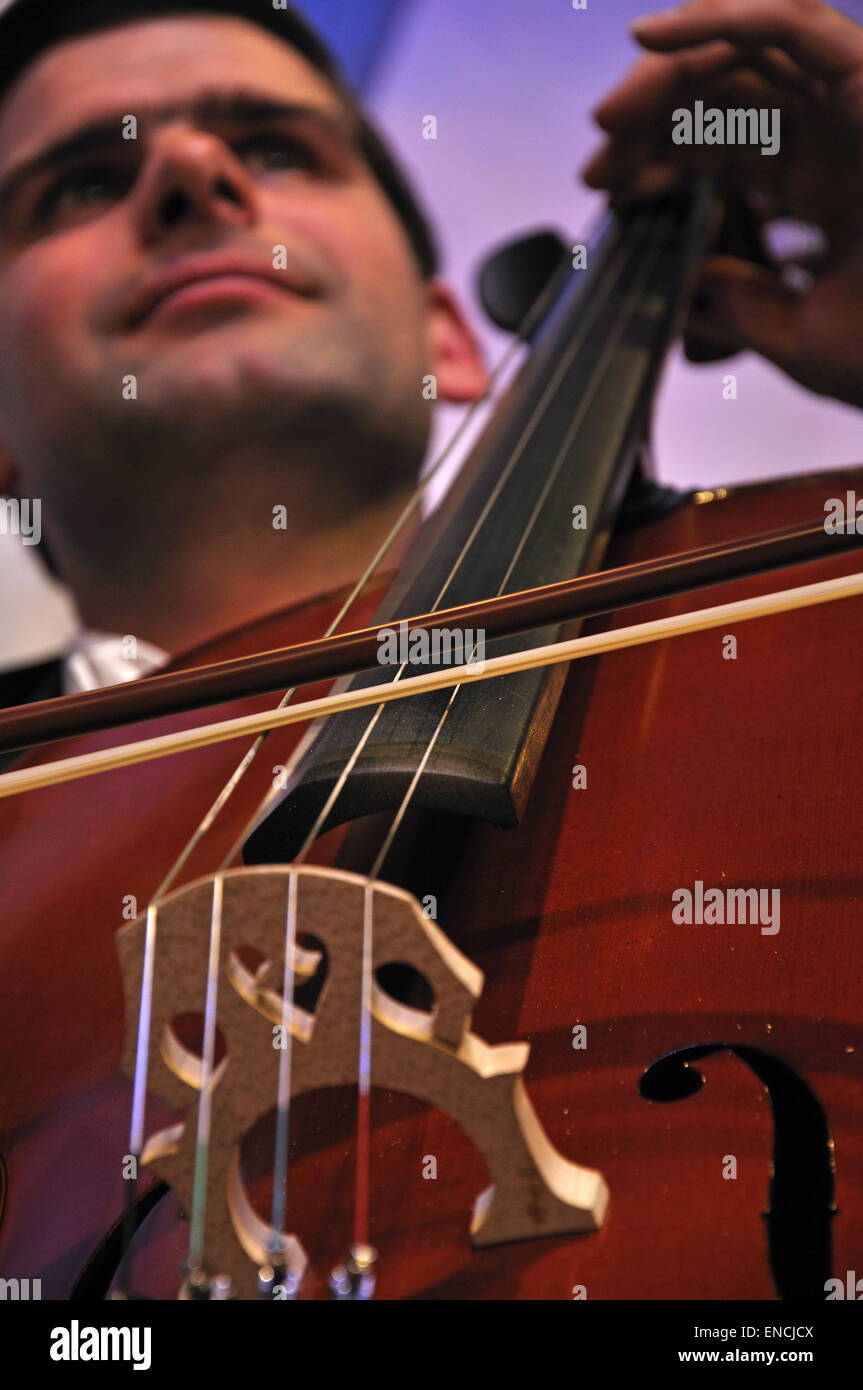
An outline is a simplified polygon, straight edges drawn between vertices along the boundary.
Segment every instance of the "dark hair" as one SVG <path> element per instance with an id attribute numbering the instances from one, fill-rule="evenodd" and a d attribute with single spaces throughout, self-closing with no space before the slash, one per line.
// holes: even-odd
<path id="1" fill-rule="evenodd" d="M 431 278 L 438 269 L 439 260 L 433 234 L 410 186 L 322 39 L 292 6 L 276 9 L 272 0 L 13 0 L 0 11 L 0 99 L 28 64 L 57 43 L 101 29 L 113 28 L 140 19 L 165 15 L 217 14 L 243 17 L 288 43 L 327 78 L 355 119 L 360 150 L 403 225 L 424 278 Z"/>

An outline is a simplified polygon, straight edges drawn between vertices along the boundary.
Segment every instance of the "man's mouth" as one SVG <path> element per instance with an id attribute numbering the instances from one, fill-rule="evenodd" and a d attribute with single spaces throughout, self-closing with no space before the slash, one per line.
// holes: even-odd
<path id="1" fill-rule="evenodd" d="M 216 256 L 190 258 L 154 279 L 135 300 L 128 321 L 130 328 L 136 328 L 146 321 L 221 304 L 244 303 L 273 298 L 277 296 L 311 297 L 311 291 L 289 272 L 251 263 L 238 257 Z"/>

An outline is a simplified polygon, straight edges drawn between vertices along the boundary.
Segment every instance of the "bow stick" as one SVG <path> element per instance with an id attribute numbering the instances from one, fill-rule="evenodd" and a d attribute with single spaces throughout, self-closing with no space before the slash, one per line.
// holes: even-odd
<path id="1" fill-rule="evenodd" d="M 444 628 L 483 628 L 487 638 L 508 635 L 560 621 L 592 617 L 719 583 L 863 546 L 863 534 L 825 532 L 823 519 L 580 577 L 541 587 L 406 619 L 406 633 L 419 628 L 428 633 Z M 0 712 L 0 755 L 124 724 L 346 675 L 378 665 L 380 625 L 270 652 L 196 668 L 146 677 L 139 681 Z"/>
<path id="2" fill-rule="evenodd" d="M 863 593 L 863 572 L 626 627 L 605 633 L 577 638 L 471 664 L 345 692 L 281 708 L 47 763 L 38 767 L 10 772 L 0 776 L 0 798 L 89 776 L 221 742 L 335 714 L 538 667 L 566 662 L 721 626 L 808 607 Z"/>

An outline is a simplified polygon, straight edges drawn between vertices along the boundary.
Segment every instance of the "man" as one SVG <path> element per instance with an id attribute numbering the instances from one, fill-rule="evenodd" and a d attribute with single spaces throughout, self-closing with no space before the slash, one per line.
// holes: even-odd
<path id="1" fill-rule="evenodd" d="M 294 14 L 260 3 L 170 5 L 133 0 L 116 24 L 116 5 L 84 0 L 70 22 L 66 5 L 20 2 L 0 24 L 5 71 L 0 127 L 0 489 L 41 501 L 43 533 L 53 564 L 72 590 L 87 630 L 133 635 L 155 663 L 270 612 L 343 585 L 361 573 L 413 489 L 426 445 L 430 411 L 423 380 L 433 372 L 440 398 L 465 402 L 480 392 L 486 378 L 474 337 L 450 293 L 433 276 L 433 250 L 420 213 L 317 42 Z"/>
<path id="2" fill-rule="evenodd" d="M 454 299 L 435 278 L 420 215 L 389 164 L 358 137 L 350 101 L 326 54 L 294 15 L 258 0 L 127 3 L 121 25 L 107 0 L 75 5 L 17 0 L 0 23 L 5 66 L 0 96 L 0 488 L 42 501 L 46 546 L 91 632 L 134 635 L 147 670 L 216 634 L 356 578 L 402 506 L 422 461 L 429 421 L 421 383 L 433 372 L 441 398 L 468 402 L 485 382 L 476 343 Z M 812 389 L 863 405 L 863 356 L 858 329 L 863 282 L 860 126 L 863 115 L 863 31 L 819 0 L 698 0 L 684 8 L 638 22 L 635 35 L 651 52 L 604 103 L 597 116 L 610 138 L 587 170 L 588 181 L 622 200 L 669 186 L 685 169 L 709 167 L 760 198 L 762 213 L 791 212 L 820 224 L 828 245 L 810 293 L 800 294 L 775 273 L 727 259 L 709 261 L 688 335 L 693 351 L 754 347 Z M 784 139 L 774 159 L 747 148 L 673 146 L 670 112 L 688 97 L 781 107 Z M 57 672 L 51 666 L 11 678 L 0 704 L 47 695 Z M 88 683 L 106 683 L 129 670 L 103 657 Z"/>

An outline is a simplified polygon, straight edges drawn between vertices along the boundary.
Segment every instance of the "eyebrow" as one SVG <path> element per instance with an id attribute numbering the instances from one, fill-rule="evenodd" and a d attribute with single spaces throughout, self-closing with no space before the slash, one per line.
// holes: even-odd
<path id="1" fill-rule="evenodd" d="M 359 134 L 355 118 L 345 106 L 316 106 L 285 101 L 246 89 L 231 92 L 205 91 L 191 100 L 158 105 L 144 105 L 131 114 L 127 108 L 94 118 L 11 168 L 0 177 L 0 207 L 30 178 L 76 158 L 94 153 L 122 140 L 122 124 L 133 113 L 141 127 L 154 126 L 178 119 L 191 119 L 195 124 L 210 125 L 248 124 L 271 120 L 294 121 L 314 121 L 351 149 L 359 152 Z"/>

